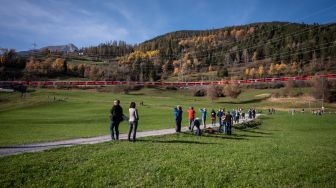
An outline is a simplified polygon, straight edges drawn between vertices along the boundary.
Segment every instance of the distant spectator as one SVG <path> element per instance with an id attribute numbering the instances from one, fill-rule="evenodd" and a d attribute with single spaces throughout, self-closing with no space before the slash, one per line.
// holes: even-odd
<path id="1" fill-rule="evenodd" d="M 228 111 L 225 117 L 225 121 L 224 132 L 226 134 L 231 135 L 231 130 L 233 121 L 231 113 Z"/>
<path id="2" fill-rule="evenodd" d="M 207 112 L 206 108 L 202 108 L 204 109 L 200 109 L 200 111 L 202 115 L 202 123 L 205 129 L 206 127 L 206 120 Z"/>
<path id="3" fill-rule="evenodd" d="M 176 128 L 176 132 L 181 132 L 181 128 L 182 116 L 183 110 L 182 112 L 182 107 L 178 105 L 178 106 L 174 108 L 174 115 Z"/>
<path id="4" fill-rule="evenodd" d="M 217 113 L 218 120 L 219 124 L 219 127 L 222 127 L 222 121 L 221 121 L 223 114 L 223 110 L 221 109 L 219 109 Z"/>
<path id="5" fill-rule="evenodd" d="M 239 123 L 240 111 L 238 110 L 237 109 L 235 119 L 235 123 Z"/>
<path id="6" fill-rule="evenodd" d="M 211 114 L 212 126 L 215 127 L 216 125 L 216 113 L 214 109 L 212 109 Z"/>
<path id="7" fill-rule="evenodd" d="M 200 136 L 201 135 L 200 122 L 199 118 L 196 118 L 194 121 L 193 125 L 191 129 L 192 132 L 195 125 L 197 129 L 196 131 L 196 135 Z"/>
<path id="8" fill-rule="evenodd" d="M 251 119 L 252 119 L 252 109 L 249 109 L 248 112 L 248 118 Z"/>
<path id="9" fill-rule="evenodd" d="M 293 107 L 291 110 L 291 114 L 294 115 L 295 113 L 295 109 Z"/>
<path id="10" fill-rule="evenodd" d="M 133 142 L 135 142 L 136 138 L 136 132 L 137 130 L 139 117 L 138 112 L 136 108 L 136 104 L 135 102 L 131 102 L 129 110 L 129 128 L 128 137 L 128 141 L 131 141 L 131 135 L 133 131 Z"/>
<path id="11" fill-rule="evenodd" d="M 195 117 L 195 111 L 193 107 L 190 107 L 188 111 L 189 126 L 189 130 L 191 130 L 191 126 L 193 125 Z"/>

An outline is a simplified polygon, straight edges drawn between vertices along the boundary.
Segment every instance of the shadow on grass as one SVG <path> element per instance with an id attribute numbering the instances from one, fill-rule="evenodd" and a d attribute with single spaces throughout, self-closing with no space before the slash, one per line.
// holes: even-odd
<path id="1" fill-rule="evenodd" d="M 232 102 L 234 101 L 226 102 L 219 102 L 217 103 L 224 104 L 244 104 L 257 103 L 261 102 L 267 99 L 268 98 L 257 98 L 259 99 L 254 99 L 242 101 Z"/>
<path id="2" fill-rule="evenodd" d="M 201 136 L 205 137 L 214 138 L 224 139 L 235 140 L 248 140 L 247 138 L 243 138 L 239 136 L 241 135 L 234 135 L 236 134 L 231 135 L 227 135 L 211 134 L 204 134 Z"/>
<path id="3" fill-rule="evenodd" d="M 137 139 L 137 142 L 143 142 L 160 143 L 177 144 L 192 144 L 209 145 L 213 145 L 218 143 L 201 142 L 197 141 L 180 140 L 157 140 L 153 139 L 149 140 Z"/>
<path id="4" fill-rule="evenodd" d="M 130 94 L 126 94 L 129 95 L 138 96 L 142 96 L 146 94 L 142 93 L 128 93 Z"/>
<path id="5" fill-rule="evenodd" d="M 201 137 L 217 138 L 222 139 L 237 140 L 247 140 L 246 138 L 242 138 L 235 134 L 231 135 L 217 134 L 219 133 L 215 134 L 203 133 Z M 183 132 L 182 134 L 193 136 L 197 136 L 192 134 L 193 133 Z"/>
<path id="6" fill-rule="evenodd" d="M 243 129 L 239 130 L 239 131 L 251 133 L 261 134 L 266 135 L 270 135 L 274 133 L 264 132 L 258 131 L 255 129 Z"/>

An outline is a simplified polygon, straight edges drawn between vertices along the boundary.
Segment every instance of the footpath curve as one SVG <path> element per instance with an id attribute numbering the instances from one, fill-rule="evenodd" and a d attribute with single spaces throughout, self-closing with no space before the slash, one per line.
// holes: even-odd
<path id="1" fill-rule="evenodd" d="M 0 157 L 3 156 L 15 155 L 17 154 L 33 152 L 38 152 L 55 148 L 67 147 L 86 144 L 93 144 L 111 141 L 111 137 L 110 135 L 107 135 L 103 136 L 94 137 L 86 138 L 81 138 L 73 139 L 58 141 L 46 142 L 29 144 L 13 146 L 8 146 L 0 147 Z M 175 128 L 170 128 L 172 129 L 167 129 L 155 130 L 149 131 L 137 132 L 137 138 L 152 136 L 166 135 L 175 133 Z M 127 134 L 120 134 L 119 137 L 120 140 L 127 140 Z M 250 121 L 253 119 L 240 119 L 239 123 L 241 123 L 245 121 Z M 187 131 L 187 127 L 183 127 L 181 131 Z M 211 123 L 206 126 L 211 127 Z M 260 116 L 260 113 L 255 116 Z"/>

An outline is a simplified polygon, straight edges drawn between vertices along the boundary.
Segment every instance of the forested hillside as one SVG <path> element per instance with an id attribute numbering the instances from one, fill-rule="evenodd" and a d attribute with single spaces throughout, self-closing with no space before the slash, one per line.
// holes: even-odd
<path id="1" fill-rule="evenodd" d="M 174 77 L 178 80 L 188 81 L 188 75 L 203 74 L 215 75 L 211 77 L 202 77 L 202 79 L 219 79 L 232 77 L 249 78 L 290 75 L 311 75 L 317 73 L 336 73 L 336 24 L 317 25 L 277 22 L 261 23 L 199 31 L 178 31 L 162 35 L 137 45 L 131 45 L 121 41 L 106 42 L 98 46 L 82 48 L 78 53 L 54 54 L 50 52 L 37 56 L 26 57 L 26 66 L 22 65 L 23 59 L 15 56 L 11 50 L 10 59 L 7 52 L 2 55 L 0 65 L 2 79 L 13 79 L 10 73 L 4 73 L 17 65 L 21 73 L 15 76 L 27 76 L 38 72 L 40 77 L 56 76 L 60 74 L 72 77 L 81 77 L 96 80 L 138 80 L 143 81 L 168 79 Z M 104 62 L 103 64 L 85 63 L 93 61 Z M 76 60 L 77 64 L 66 63 Z M 39 69 L 52 69 L 46 72 Z M 56 60 L 61 57 L 64 61 Z M 66 65 L 58 65 L 62 62 Z M 54 67 L 62 67 L 61 70 Z"/>

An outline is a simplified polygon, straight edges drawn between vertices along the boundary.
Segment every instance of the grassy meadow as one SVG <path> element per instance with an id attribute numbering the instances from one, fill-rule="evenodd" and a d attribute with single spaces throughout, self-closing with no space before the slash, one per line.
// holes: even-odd
<path id="1" fill-rule="evenodd" d="M 280 112 L 274 115 L 265 115 L 261 117 L 263 122 L 260 127 L 242 130 L 233 130 L 233 135 L 227 136 L 220 134 L 205 134 L 200 137 L 185 133 L 163 136 L 142 138 L 134 143 L 122 141 L 55 149 L 38 153 L 30 153 L 0 158 L 0 187 L 336 187 L 336 132 L 335 115 L 314 116 L 308 113 L 303 114 L 299 113 L 293 116 L 285 112 Z"/>
<path id="2" fill-rule="evenodd" d="M 212 108 L 216 109 L 223 107 L 227 110 L 240 107 L 246 109 L 250 107 L 255 107 L 259 109 L 270 107 L 281 108 L 287 108 L 291 106 L 299 107 L 303 106 L 307 107 L 308 103 L 288 103 L 281 101 L 278 103 L 266 100 L 271 93 L 278 90 L 248 90 L 243 92 L 237 99 L 225 98 L 220 98 L 215 101 L 211 101 L 205 97 L 193 97 L 189 91 L 185 90 L 171 91 L 145 88 L 139 91 L 134 91 L 127 95 L 110 92 L 98 92 L 95 90 L 71 90 L 37 89 L 30 92 L 25 99 L 21 99 L 19 94 L 0 93 L 0 146 L 4 146 L 66 139 L 82 137 L 88 137 L 109 134 L 109 111 L 114 99 L 120 99 L 125 114 L 127 115 L 129 103 L 134 100 L 138 105 L 143 100 L 144 106 L 138 106 L 140 116 L 139 131 L 161 129 L 174 127 L 174 123 L 172 110 L 173 106 L 182 105 L 184 110 L 183 119 L 183 124 L 187 126 L 187 115 L 186 111 L 189 106 L 194 106 L 196 110 L 196 115 L 200 117 L 199 109 L 206 107 L 209 112 Z M 122 134 L 128 130 L 127 122 L 123 122 L 120 127 Z"/>

